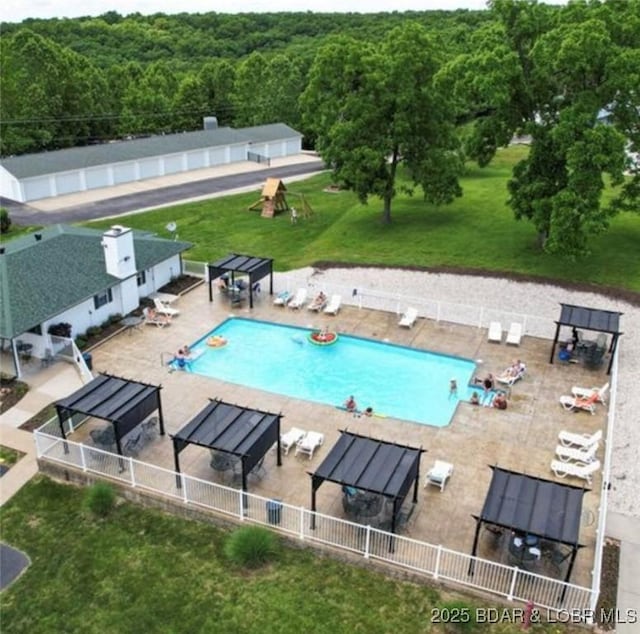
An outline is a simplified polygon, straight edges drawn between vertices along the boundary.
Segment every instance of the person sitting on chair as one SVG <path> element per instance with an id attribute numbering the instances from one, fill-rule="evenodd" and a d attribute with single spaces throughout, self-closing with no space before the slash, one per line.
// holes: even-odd
<path id="1" fill-rule="evenodd" d="M 223 274 L 218 280 L 218 287 L 221 293 L 222 292 L 227 292 L 229 288 L 229 278 L 227 274 Z"/>

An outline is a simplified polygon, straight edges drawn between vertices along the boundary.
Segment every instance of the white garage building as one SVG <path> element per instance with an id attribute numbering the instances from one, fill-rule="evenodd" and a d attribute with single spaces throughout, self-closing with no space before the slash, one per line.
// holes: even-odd
<path id="1" fill-rule="evenodd" d="M 250 160 L 268 163 L 270 159 L 300 154 L 302 146 L 302 135 L 285 124 L 280 123 L 240 129 L 225 127 L 138 139 L 0 159 L 0 196 L 19 202 L 25 202 L 107 187 L 184 172 Z M 215 125 L 215 118 L 206 118 L 205 126 Z"/>

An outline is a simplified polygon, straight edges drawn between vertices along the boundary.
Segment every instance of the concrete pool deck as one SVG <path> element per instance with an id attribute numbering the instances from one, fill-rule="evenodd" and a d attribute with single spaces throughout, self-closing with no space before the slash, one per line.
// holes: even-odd
<path id="1" fill-rule="evenodd" d="M 487 342 L 487 330 L 420 318 L 412 329 L 399 328 L 397 314 L 344 305 L 337 316 L 318 315 L 304 309 L 297 311 L 273 306 L 268 294 L 263 293 L 250 312 L 247 307 L 232 309 L 224 297 L 215 293 L 213 304 L 209 302 L 207 286 L 201 286 L 179 299 L 180 314 L 166 329 L 147 325 L 122 333 L 93 351 L 94 370 L 160 385 L 166 434 L 144 448 L 137 459 L 173 469 L 173 448 L 168 434 L 177 432 L 214 397 L 240 405 L 283 414 L 282 432 L 293 426 L 325 433 L 325 442 L 313 459 L 289 454 L 278 469 L 274 452 L 268 452 L 264 465 L 267 473 L 261 480 L 251 479 L 248 491 L 270 498 L 279 498 L 292 505 L 310 507 L 311 490 L 309 473 L 321 463 L 342 429 L 424 449 L 418 507 L 404 533 L 413 538 L 470 554 L 476 525 L 472 517 L 480 512 L 491 478 L 490 464 L 547 479 L 555 479 L 550 469 L 560 429 L 587 434 L 605 427 L 607 409 L 599 405 L 594 417 L 585 412 L 571 413 L 563 410 L 557 398 L 569 393 L 572 385 L 604 384 L 606 368 L 593 372 L 580 365 L 549 364 L 550 341 L 525 336 L 519 348 Z M 460 403 L 450 426 L 439 428 L 388 418 L 357 418 L 334 407 L 286 397 L 180 371 L 170 373 L 161 360 L 212 329 L 231 314 L 296 325 L 320 327 L 326 324 L 340 332 L 481 360 L 478 373 L 499 373 L 517 357 L 527 364 L 527 375 L 512 388 L 508 410 L 502 411 Z M 580 541 L 584 546 L 579 552 L 570 581 L 579 585 L 591 587 L 601 475 L 598 471 L 584 499 Z M 224 482 L 209 466 L 209 451 L 191 446 L 180 454 L 182 472 L 209 481 Z M 345 518 L 339 486 L 328 482 L 317 491 L 318 512 Z M 443 493 L 435 487 L 422 488 L 425 474 L 437 458 L 454 464 L 454 471 Z M 497 543 L 487 531 L 482 530 L 478 555 L 508 564 L 507 540 Z M 106 423 L 96 420 L 81 427 L 70 439 L 83 442 L 90 430 Z M 565 567 L 558 570 L 538 569 L 542 573 L 564 579 Z M 585 482 L 571 478 L 562 481 L 581 487 Z M 602 445 L 597 456 L 604 459 Z"/>

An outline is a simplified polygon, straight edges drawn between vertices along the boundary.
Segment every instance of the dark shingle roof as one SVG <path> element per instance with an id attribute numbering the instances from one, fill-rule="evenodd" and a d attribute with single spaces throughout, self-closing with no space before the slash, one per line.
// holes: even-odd
<path id="1" fill-rule="evenodd" d="M 0 337 L 11 338 L 19 335 L 48 319 L 109 288 L 118 284 L 119 280 L 107 273 L 101 240 L 103 231 L 62 225 L 55 225 L 37 232 L 43 237 L 37 242 L 33 233 L 16 240 L 3 243 L 4 253 L 0 255 Z M 137 271 L 145 270 L 191 247 L 190 243 L 159 238 L 149 233 L 133 231 Z"/>
<path id="2" fill-rule="evenodd" d="M 217 147 L 251 142 L 255 143 L 302 136 L 286 124 L 271 124 L 237 130 L 227 127 L 123 141 L 12 157 L 0 160 L 0 165 L 19 179 L 92 167 L 178 153 L 212 147 Z"/>

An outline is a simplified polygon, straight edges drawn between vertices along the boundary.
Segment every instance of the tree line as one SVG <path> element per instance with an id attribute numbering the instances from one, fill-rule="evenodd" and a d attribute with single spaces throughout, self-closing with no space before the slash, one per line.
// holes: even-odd
<path id="1" fill-rule="evenodd" d="M 3 156 L 93 143 L 115 138 L 201 129 L 203 116 L 216 115 L 220 124 L 238 127 L 281 121 L 304 133 L 306 147 L 315 148 L 333 169 L 337 181 L 356 192 L 364 203 L 373 195 L 382 198 L 382 220 L 391 222 L 392 201 L 399 187 L 418 192 L 430 203 L 445 204 L 463 194 L 458 181 L 466 159 L 485 165 L 517 133 L 531 137 L 529 156 L 515 166 L 509 185 L 509 202 L 516 218 L 533 222 L 545 250 L 574 256 L 588 251 L 588 237 L 605 230 L 612 216 L 622 210 L 639 211 L 640 175 L 628 158 L 640 150 L 640 0 L 576 0 L 561 8 L 528 0 L 492 0 L 488 11 L 422 12 L 363 15 L 351 14 L 135 15 L 124 17 L 112 12 L 99 17 L 68 20 L 29 20 L 19 25 L 3 25 L 0 118 L 0 151 Z M 601 201 L 606 182 L 614 186 L 614 196 L 606 205 Z"/>

